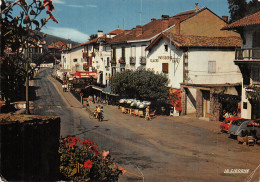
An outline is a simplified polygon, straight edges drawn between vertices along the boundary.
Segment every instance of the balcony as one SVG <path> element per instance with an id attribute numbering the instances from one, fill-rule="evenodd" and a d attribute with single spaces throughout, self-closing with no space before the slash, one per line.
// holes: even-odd
<path id="1" fill-rule="evenodd" d="M 260 62 L 260 48 L 252 48 L 250 49 L 236 49 L 235 56 L 235 60 L 245 60 L 252 61 L 259 60 Z"/>
<path id="2" fill-rule="evenodd" d="M 140 63 L 141 65 L 145 65 L 146 63 L 146 57 L 142 56 L 140 58 Z"/>
<path id="3" fill-rule="evenodd" d="M 119 63 L 123 64 L 127 63 L 125 61 L 125 57 L 121 57 L 119 60 Z"/>
<path id="4" fill-rule="evenodd" d="M 130 57 L 130 64 L 135 64 L 136 62 L 136 57 Z"/>

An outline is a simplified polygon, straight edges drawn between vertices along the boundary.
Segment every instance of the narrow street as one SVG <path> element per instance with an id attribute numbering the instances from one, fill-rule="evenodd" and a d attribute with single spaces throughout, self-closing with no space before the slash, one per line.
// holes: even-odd
<path id="1" fill-rule="evenodd" d="M 130 172 L 143 176 L 143 179 L 127 173 L 121 177 L 119 181 L 141 181 L 153 182 L 164 181 L 162 182 L 182 181 L 242 181 L 260 164 L 259 153 L 259 146 L 250 147 L 243 145 L 239 145 L 235 140 L 228 138 L 228 134 L 220 133 L 218 128 L 220 123 L 211 123 L 191 117 L 163 117 L 159 116 L 151 121 L 146 121 L 142 118 L 132 116 L 120 113 L 116 106 L 104 106 L 105 118 L 104 122 L 99 122 L 95 119 L 91 120 L 87 112 L 75 98 L 68 92 L 63 92 L 60 83 L 51 77 L 52 69 L 47 69 L 40 72 L 34 81 L 34 85 L 37 89 L 36 92 L 37 100 L 34 101 L 31 110 L 32 114 L 61 116 L 61 136 L 73 135 L 82 139 L 88 139 L 97 143 L 100 150 L 109 150 L 112 157 L 124 168 Z M 250 169 L 249 174 L 225 174 L 224 169 Z M 96 106 L 91 104 L 90 108 L 94 108 Z"/>

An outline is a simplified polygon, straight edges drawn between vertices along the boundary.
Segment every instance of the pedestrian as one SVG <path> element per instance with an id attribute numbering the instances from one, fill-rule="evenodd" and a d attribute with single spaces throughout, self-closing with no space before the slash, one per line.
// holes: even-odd
<path id="1" fill-rule="evenodd" d="M 150 114 L 149 111 L 149 105 L 146 109 L 145 118 L 145 120 L 151 120 Z"/>
<path id="2" fill-rule="evenodd" d="M 98 112 L 97 113 L 98 108 L 97 105 L 94 111 L 94 115 L 96 119 L 97 118 Z"/>
<path id="3" fill-rule="evenodd" d="M 63 92 L 65 92 L 65 84 L 62 85 Z"/>
<path id="4" fill-rule="evenodd" d="M 66 88 L 69 93 L 69 83 L 67 83 Z"/>
<path id="5" fill-rule="evenodd" d="M 96 95 L 94 93 L 94 98 L 93 103 L 97 102 L 96 101 Z"/>

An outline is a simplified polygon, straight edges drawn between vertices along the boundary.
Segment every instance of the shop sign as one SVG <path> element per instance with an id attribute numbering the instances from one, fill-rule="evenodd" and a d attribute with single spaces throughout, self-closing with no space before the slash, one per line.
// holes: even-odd
<path id="1" fill-rule="evenodd" d="M 178 62 L 179 62 L 179 58 L 175 58 L 172 56 L 158 56 L 158 58 L 156 59 L 150 59 L 150 62 L 159 62 L 159 60 L 172 60 Z"/>
<path id="2" fill-rule="evenodd" d="M 97 72 L 76 72 L 76 78 L 86 78 L 95 77 L 97 74 Z"/>

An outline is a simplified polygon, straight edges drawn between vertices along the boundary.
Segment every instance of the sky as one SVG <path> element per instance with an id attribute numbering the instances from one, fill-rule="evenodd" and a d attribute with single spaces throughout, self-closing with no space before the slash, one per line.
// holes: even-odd
<path id="1" fill-rule="evenodd" d="M 162 14 L 172 16 L 180 12 L 195 9 L 195 3 L 199 3 L 199 7 L 207 7 L 220 17 L 224 15 L 229 15 L 228 5 L 227 0 L 53 0 L 55 8 L 53 14 L 59 22 L 58 24 L 49 20 L 47 24 L 42 30 L 43 32 L 82 43 L 82 42 L 87 41 L 91 34 L 96 34 L 98 30 L 103 30 L 105 34 L 117 28 L 124 29 L 131 29 L 139 25 L 143 25 L 149 22 L 153 18 L 160 19 Z"/>

